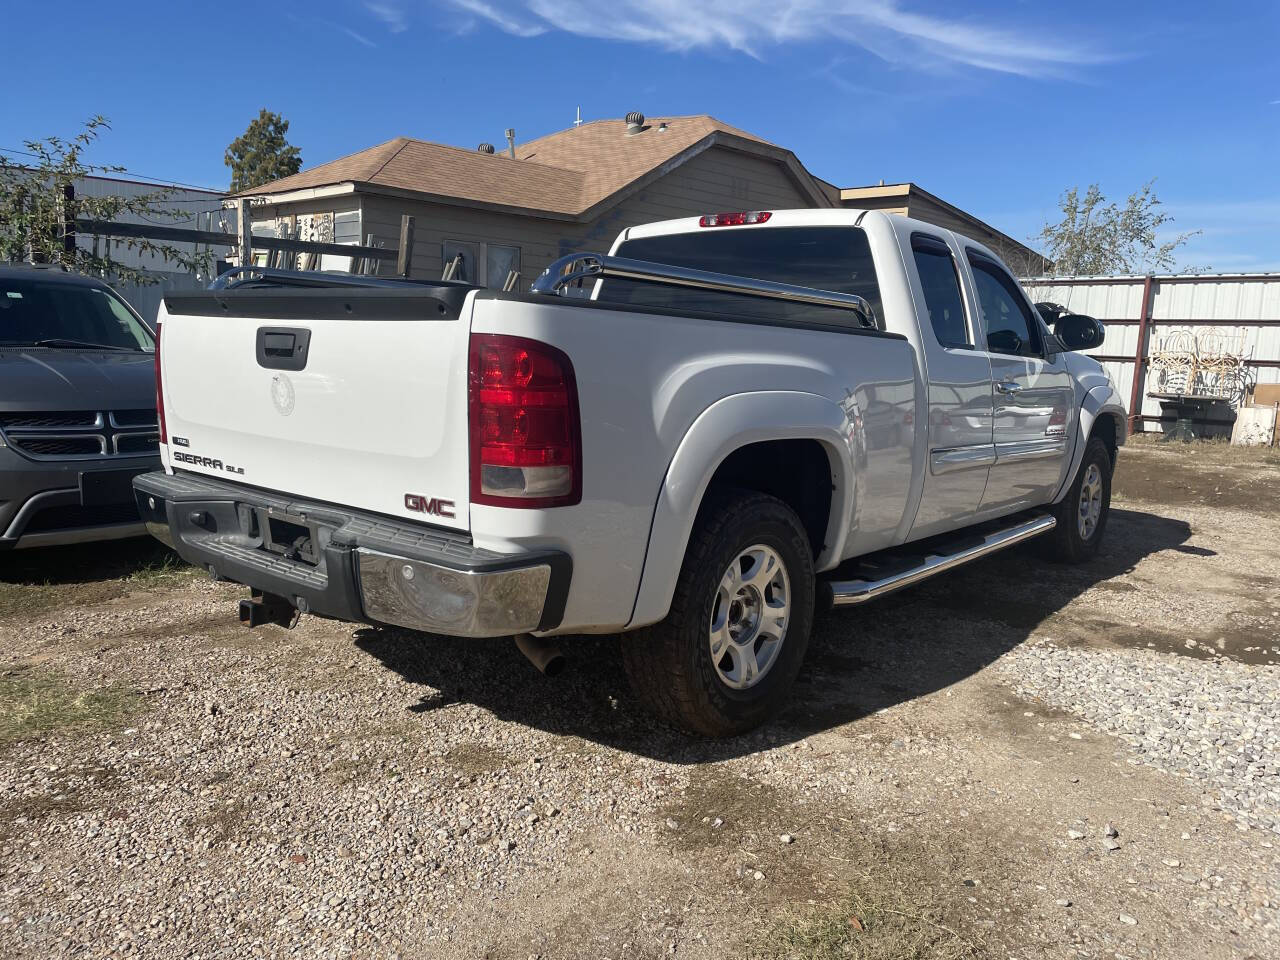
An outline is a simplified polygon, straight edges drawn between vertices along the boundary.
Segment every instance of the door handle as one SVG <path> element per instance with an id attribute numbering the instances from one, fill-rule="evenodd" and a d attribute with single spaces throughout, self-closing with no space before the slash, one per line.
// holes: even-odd
<path id="1" fill-rule="evenodd" d="M 267 369 L 290 371 L 302 371 L 306 366 L 311 331 L 305 328 L 273 327 L 262 327 L 257 330 L 256 341 L 256 356 L 258 365 Z"/>
<path id="2" fill-rule="evenodd" d="M 1023 388 L 1020 384 L 1012 381 L 995 382 L 995 388 L 997 392 L 1007 395 L 1011 395 L 1019 393 Z"/>

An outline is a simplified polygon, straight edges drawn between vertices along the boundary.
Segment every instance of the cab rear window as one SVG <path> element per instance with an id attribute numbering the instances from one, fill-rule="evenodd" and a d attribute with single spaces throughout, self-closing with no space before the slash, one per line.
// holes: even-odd
<path id="1" fill-rule="evenodd" d="M 617 256 L 860 296 L 872 304 L 881 330 L 884 326 L 878 282 L 866 235 L 859 227 L 748 227 L 700 230 L 696 232 L 627 240 L 616 250 Z M 740 296 L 626 280 L 603 280 L 597 300 L 646 307 L 708 313 L 747 319 L 854 326 L 850 311 L 817 305 Z"/>

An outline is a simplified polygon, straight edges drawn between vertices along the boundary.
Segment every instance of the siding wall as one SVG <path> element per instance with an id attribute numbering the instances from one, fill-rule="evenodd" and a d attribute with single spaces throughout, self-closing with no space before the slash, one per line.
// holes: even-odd
<path id="1" fill-rule="evenodd" d="M 362 234 L 374 233 L 375 241 L 397 247 L 402 214 L 415 216 L 413 276 L 422 279 L 439 278 L 444 267 L 442 250 L 445 240 L 513 245 L 521 248 L 521 290 L 527 290 L 531 281 L 553 260 L 576 251 L 605 251 L 624 228 L 638 224 L 723 210 L 809 207 L 813 205 L 777 163 L 714 146 L 666 174 L 588 223 L 554 220 L 367 194 L 361 198 Z M 311 203 L 307 209 L 335 209 L 321 201 Z M 301 213 L 303 207 L 290 204 L 277 209 Z M 491 285 L 499 285 L 502 278 L 490 278 Z"/>
<path id="2" fill-rule="evenodd" d="M 1146 338 L 1143 347 L 1138 410 L 1128 412 L 1142 416 L 1146 429 L 1157 429 L 1161 411 L 1159 401 L 1148 396 L 1156 387 L 1148 381 L 1148 357 L 1153 346 L 1172 330 L 1211 331 L 1241 338 L 1250 383 L 1280 383 L 1280 274 L 1248 275 L 1218 275 L 1153 277 Z M 1072 311 L 1102 319 L 1108 328 L 1104 345 L 1088 353 L 1098 357 L 1110 373 L 1126 403 L 1131 399 L 1136 365 L 1145 278 L 1140 276 L 1033 279 L 1021 281 L 1033 300 L 1056 302 Z"/>
<path id="3" fill-rule="evenodd" d="M 106 254 L 109 244 L 111 258 L 125 266 L 144 271 L 156 282 L 138 285 L 119 283 L 108 277 L 113 287 L 150 325 L 155 323 L 160 303 L 166 293 L 202 289 L 209 283 L 211 276 L 198 276 L 155 254 L 129 249 L 125 241 L 99 238 L 97 245 L 100 254 Z M 190 229 L 235 231 L 234 214 L 227 218 L 222 208 L 220 194 L 204 190 L 173 188 L 159 206 L 163 209 L 181 211 L 186 215 L 175 218 L 149 217 L 124 212 L 115 218 L 117 222 L 138 224 L 149 223 Z M 84 177 L 75 184 L 77 194 L 84 197 L 126 196 L 135 197 L 158 192 L 162 186 L 105 177 Z M 76 244 L 86 250 L 94 247 L 93 237 L 79 234 Z M 170 244 L 187 255 L 196 252 L 195 245 L 187 243 Z M 227 247 L 215 247 L 212 251 L 214 258 L 226 257 Z M 199 252 L 209 252 L 207 248 L 201 247 Z"/>

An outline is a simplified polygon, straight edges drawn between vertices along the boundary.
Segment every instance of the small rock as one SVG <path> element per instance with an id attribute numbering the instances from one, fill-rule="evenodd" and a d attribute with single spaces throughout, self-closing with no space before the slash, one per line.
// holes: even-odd
<path id="1" fill-rule="evenodd" d="M 1069 829 L 1067 833 L 1068 838 L 1074 840 L 1079 840 L 1085 838 L 1085 832 L 1073 829 Z"/>
<path id="2" fill-rule="evenodd" d="M 1133 917 L 1127 914 L 1121 913 L 1118 918 L 1123 923 L 1127 925 L 1136 925 L 1138 921 Z"/>
<path id="3" fill-rule="evenodd" d="M 666 827 L 670 830 L 679 830 L 679 823 L 673 818 L 667 818 L 665 822 Z"/>
<path id="4" fill-rule="evenodd" d="M 794 843 L 795 838 L 790 834 L 785 833 L 779 836 L 779 840 L 782 844 L 787 845 Z"/>
<path id="5" fill-rule="evenodd" d="M 1109 851 L 1113 852 L 1120 849 L 1121 845 L 1115 838 L 1106 838 L 1103 843 L 1104 847 Z"/>
<path id="6" fill-rule="evenodd" d="M 209 716 L 215 716 L 221 711 L 217 703 L 213 701 L 209 701 L 207 705 L 206 710 Z"/>
<path id="7" fill-rule="evenodd" d="M 1104 836 L 1108 838 L 1114 838 L 1118 837 L 1118 831 L 1112 823 L 1108 822 L 1104 830 Z"/>
<path id="8" fill-rule="evenodd" d="M 1172 868 L 1176 868 L 1181 866 L 1180 860 L 1172 858 L 1165 858 L 1161 860 L 1164 865 Z"/>
<path id="9" fill-rule="evenodd" d="M 1055 899 L 1055 904 L 1061 907 L 1067 908 L 1073 905 L 1070 899 L 1063 898 Z"/>
<path id="10" fill-rule="evenodd" d="M 1074 740 L 1081 740 L 1083 735 L 1074 732 L 1069 733 L 1069 737 Z"/>
<path id="11" fill-rule="evenodd" d="M 764 880 L 764 874 L 758 870 L 754 872 L 753 876 L 756 881 L 760 881 Z"/>

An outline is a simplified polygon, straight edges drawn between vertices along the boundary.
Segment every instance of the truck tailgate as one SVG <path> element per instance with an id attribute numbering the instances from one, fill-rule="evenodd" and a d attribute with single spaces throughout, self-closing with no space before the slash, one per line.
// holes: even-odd
<path id="1" fill-rule="evenodd" d="M 167 298 L 161 312 L 161 355 L 168 466 L 231 480 L 278 492 L 467 530 L 469 510 L 467 355 L 471 309 L 461 290 L 430 288 L 398 290 L 227 290 Z"/>

